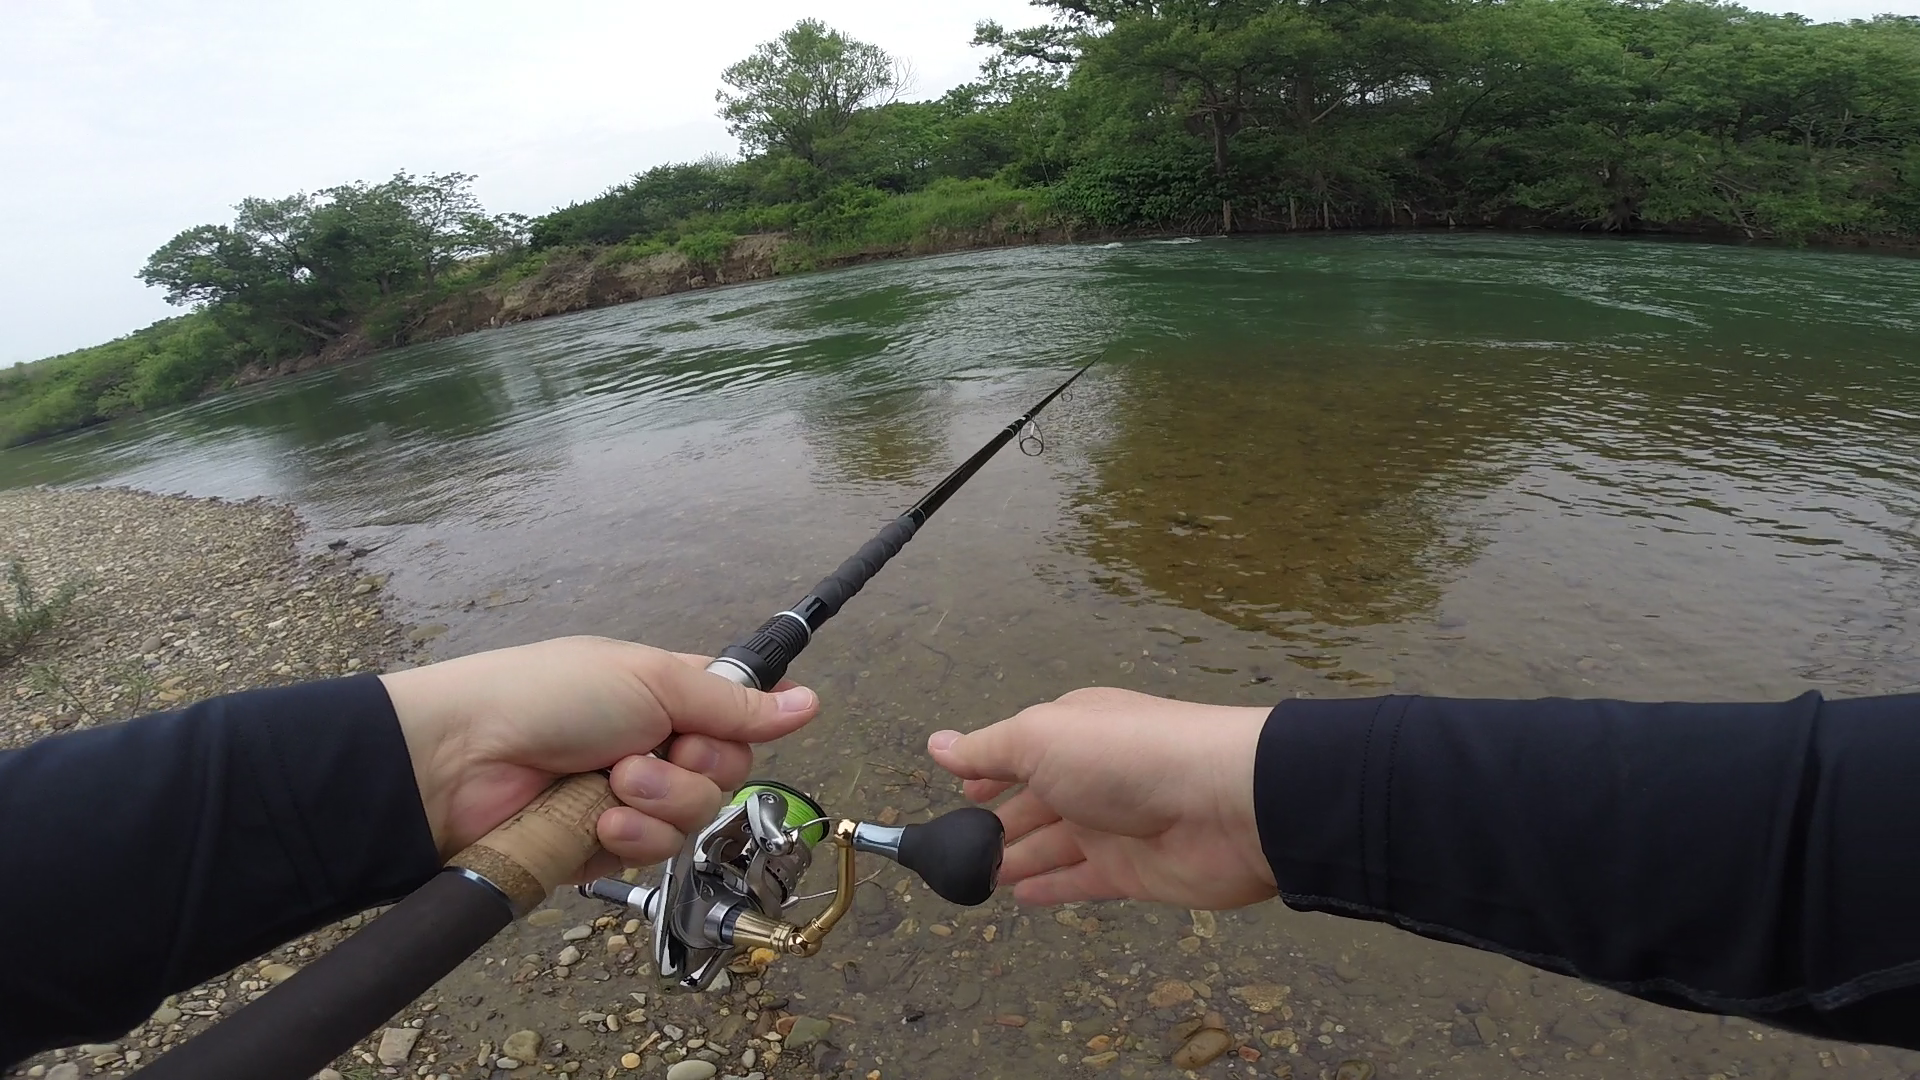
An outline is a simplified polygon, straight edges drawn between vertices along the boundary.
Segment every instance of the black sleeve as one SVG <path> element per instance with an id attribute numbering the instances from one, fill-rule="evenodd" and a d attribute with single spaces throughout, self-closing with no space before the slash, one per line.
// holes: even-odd
<path id="1" fill-rule="evenodd" d="M 408 892 L 433 874 L 439 863 L 392 704 L 376 675 L 218 697 L 187 709 L 51 738 L 0 757 L 0 1058 L 0 1068 L 42 1049 L 117 1037 L 145 1018 L 163 999 L 319 926 Z M 74 941 L 94 936 L 112 926 L 112 970 L 73 957 Z"/>
<path id="2" fill-rule="evenodd" d="M 1283 702 L 1263 728 L 1255 769 L 1255 800 L 1262 843 L 1284 900 L 1292 907 L 1385 921 L 1427 936 L 1483 948 L 1667 1005 L 1750 1017 L 1823 1037 L 1920 1047 L 1920 695 L 1827 702 L 1813 692 L 1786 703 L 1753 705 L 1638 704 L 1613 701 L 1475 701 L 1407 697 Z"/>

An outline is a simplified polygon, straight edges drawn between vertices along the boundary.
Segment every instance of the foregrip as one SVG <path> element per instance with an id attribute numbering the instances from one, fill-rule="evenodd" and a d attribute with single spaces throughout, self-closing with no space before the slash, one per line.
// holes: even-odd
<path id="1" fill-rule="evenodd" d="M 807 617 L 809 625 L 815 629 L 839 611 L 843 604 L 857 594 L 904 545 L 912 539 L 920 526 L 920 520 L 911 515 L 903 515 L 886 526 L 815 587 L 809 599 L 817 599 L 821 606 L 817 619 L 812 612 L 802 611 Z"/>

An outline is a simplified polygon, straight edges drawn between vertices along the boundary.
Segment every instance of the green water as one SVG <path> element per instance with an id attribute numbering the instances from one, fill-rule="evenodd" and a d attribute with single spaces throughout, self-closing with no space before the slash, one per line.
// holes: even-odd
<path id="1" fill-rule="evenodd" d="M 1920 262 L 1890 257 L 1604 240 L 1393 235 L 979 252 L 664 298 L 427 345 L 0 455 L 0 483 L 123 483 L 164 491 L 292 499 L 316 526 L 313 544 L 344 536 L 372 547 L 417 621 L 447 623 L 441 656 L 574 631 L 614 634 L 687 649 L 716 649 L 799 592 L 1087 355 L 1109 357 L 1040 423 L 1046 452 L 992 462 L 795 666 L 828 700 L 825 718 L 769 755 L 767 774 L 814 789 L 835 814 L 941 810 L 953 796 L 903 780 L 932 729 L 983 724 L 1078 686 L 1100 683 L 1228 703 L 1381 691 L 1733 699 L 1920 690 Z M 1307 1075 L 1357 1056 L 1399 1075 L 1830 1075 L 1815 1043 L 1687 1019 L 1554 978 L 1528 979 L 1508 962 L 1356 924 L 1262 908 L 1220 917 L 1220 935 L 1193 954 L 1175 948 L 1186 913 L 1099 904 L 1097 935 L 994 906 L 1010 951 L 964 948 L 876 924 L 828 949 L 875 959 L 858 979 L 820 964 L 781 977 L 850 1015 L 928 1014 L 914 1025 L 876 1024 L 854 1057 L 905 1063 L 909 1075 L 1031 1075 L 1077 1063 L 1106 1006 L 1162 976 L 1293 983 L 1303 1025 L 1338 1023 L 1329 1043 L 1209 1070 Z M 1522 1010 L 1494 1046 L 1457 1046 L 1445 1030 L 1497 986 L 1519 987 Z M 1047 1000 L 1081 1035 L 981 1022 Z M 1879 1051 L 1838 1065 L 1841 1075 L 1904 1075 Z M 1553 1034 L 1599 1026 L 1603 1055 Z M 1131 1031 L 1156 1034 L 1168 1021 L 1135 1006 Z M 976 1006 L 946 1002 L 960 983 L 985 988 Z M 907 911 L 923 925 L 942 914 L 923 895 Z M 1133 1054 L 1113 1068 L 1168 1074 Z"/>

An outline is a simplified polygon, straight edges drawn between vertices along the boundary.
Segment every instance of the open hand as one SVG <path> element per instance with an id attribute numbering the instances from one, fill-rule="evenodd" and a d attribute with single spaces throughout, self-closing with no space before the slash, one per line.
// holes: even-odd
<path id="1" fill-rule="evenodd" d="M 1020 783 L 1026 787 L 996 809 L 1007 830 L 1008 845 L 1000 877 L 1023 903 L 1050 904 L 1084 900 L 1134 898 L 1204 909 L 1231 909 L 1277 895 L 1276 885 L 1261 848 L 1253 806 L 1253 770 L 1258 738 L 1270 710 L 1192 704 L 1116 689 L 1081 689 L 969 734 L 941 731 L 929 738 L 929 751 L 939 764 L 966 781 L 965 792 L 975 802 L 987 802 Z"/>

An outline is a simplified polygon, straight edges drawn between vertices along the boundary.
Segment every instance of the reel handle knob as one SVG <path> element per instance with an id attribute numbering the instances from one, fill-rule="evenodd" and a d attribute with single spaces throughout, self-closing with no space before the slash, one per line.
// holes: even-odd
<path id="1" fill-rule="evenodd" d="M 981 807 L 962 807 L 923 824 L 908 825 L 901 829 L 895 861 L 916 873 L 938 896 L 958 905 L 977 906 L 990 898 L 996 886 L 1004 850 L 1004 825 L 994 812 Z"/>

